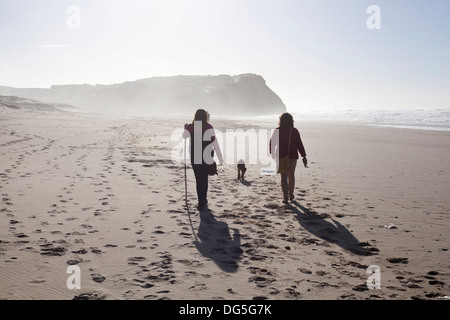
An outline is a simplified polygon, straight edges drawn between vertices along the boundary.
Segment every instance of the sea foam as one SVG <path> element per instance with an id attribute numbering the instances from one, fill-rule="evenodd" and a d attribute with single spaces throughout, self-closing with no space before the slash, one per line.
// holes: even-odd
<path id="1" fill-rule="evenodd" d="M 412 109 L 410 110 L 344 110 L 317 112 L 304 112 L 292 113 L 296 121 L 323 121 L 350 122 L 354 123 L 384 126 L 390 126 L 416 129 L 439 130 L 450 130 L 450 109 Z"/>

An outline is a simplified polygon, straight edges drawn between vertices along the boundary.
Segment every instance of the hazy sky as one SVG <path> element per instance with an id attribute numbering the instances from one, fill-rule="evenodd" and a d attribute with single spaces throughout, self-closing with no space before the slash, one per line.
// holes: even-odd
<path id="1" fill-rule="evenodd" d="M 388 108 L 450 108 L 450 0 L 444 0 L 219 0 L 28 0 L 0 0 L 0 85 L 20 87 L 48 87 L 53 84 L 85 83 L 94 84 L 117 83 L 155 76 L 181 75 L 205 75 L 253 73 L 262 75 L 270 86 L 284 101 L 289 111 L 339 109 Z M 366 11 L 371 4 L 380 8 L 380 18 Z M 367 20 L 373 25 L 382 29 L 368 29 Z"/>

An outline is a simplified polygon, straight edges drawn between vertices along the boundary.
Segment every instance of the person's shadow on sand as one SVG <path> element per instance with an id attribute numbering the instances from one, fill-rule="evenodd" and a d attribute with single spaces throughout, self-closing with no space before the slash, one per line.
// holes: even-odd
<path id="1" fill-rule="evenodd" d="M 359 245 L 359 242 L 355 236 L 344 226 L 336 220 L 331 218 L 333 223 L 329 222 L 319 215 L 316 212 L 304 207 L 295 201 L 290 207 L 296 214 L 296 218 L 304 229 L 309 232 L 324 240 L 335 244 L 348 251 L 358 255 L 367 255 L 367 251 Z"/>
<path id="2" fill-rule="evenodd" d="M 247 186 L 247 187 L 251 186 L 251 182 L 245 179 L 241 179 L 240 181 L 242 185 Z"/>
<path id="3" fill-rule="evenodd" d="M 200 211 L 200 223 L 198 231 L 198 239 L 195 244 L 199 252 L 205 257 L 207 257 L 213 260 L 219 268 L 226 272 L 232 273 L 238 271 L 238 262 L 241 258 L 242 250 L 240 247 L 240 234 L 238 229 L 233 229 L 233 238 L 230 234 L 230 231 L 227 223 L 221 221 L 217 221 L 211 212 L 207 209 Z"/>

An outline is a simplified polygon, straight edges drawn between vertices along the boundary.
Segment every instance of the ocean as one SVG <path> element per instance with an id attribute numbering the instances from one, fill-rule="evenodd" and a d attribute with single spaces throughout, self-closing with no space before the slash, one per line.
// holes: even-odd
<path id="1" fill-rule="evenodd" d="M 305 121 L 328 122 L 346 122 L 379 126 L 385 126 L 403 128 L 429 130 L 437 130 L 450 131 L 450 109 L 412 109 L 410 110 L 345 110 L 321 112 L 307 112 L 291 113 L 296 121 L 301 122 Z"/>

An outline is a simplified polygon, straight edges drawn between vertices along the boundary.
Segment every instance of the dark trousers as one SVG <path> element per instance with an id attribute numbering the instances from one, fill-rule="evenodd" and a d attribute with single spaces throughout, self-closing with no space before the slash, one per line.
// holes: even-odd
<path id="1" fill-rule="evenodd" d="M 202 164 L 192 164 L 193 169 L 196 181 L 196 189 L 198 198 L 198 202 L 199 206 L 205 206 L 207 201 L 208 181 L 208 174 L 206 165 Z"/>

